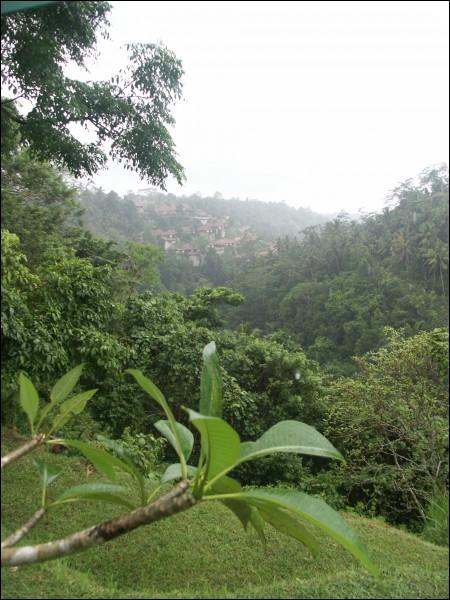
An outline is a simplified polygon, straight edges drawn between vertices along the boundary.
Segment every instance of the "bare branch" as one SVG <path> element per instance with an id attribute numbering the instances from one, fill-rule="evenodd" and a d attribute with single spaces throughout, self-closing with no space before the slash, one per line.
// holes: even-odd
<path id="1" fill-rule="evenodd" d="M 45 438 L 44 434 L 40 434 L 35 436 L 29 441 L 23 445 L 1 458 L 1 469 L 6 466 L 17 460 L 26 454 L 30 452 L 43 443 Z"/>
<path id="2" fill-rule="evenodd" d="M 138 527 L 154 522 L 190 508 L 195 504 L 195 499 L 188 490 L 189 483 L 183 480 L 169 492 L 151 504 L 76 533 L 65 538 L 47 543 L 17 548 L 6 548 L 2 550 L 1 561 L 1 566 L 11 566 L 27 564 L 55 559 L 78 552 L 108 541 L 126 533 Z"/>
<path id="3" fill-rule="evenodd" d="M 33 514 L 31 518 L 22 526 L 4 540 L 1 544 L 1 549 L 12 546 L 16 544 L 24 537 L 28 534 L 30 530 L 34 528 L 39 522 L 45 514 L 45 509 L 41 508 Z"/>

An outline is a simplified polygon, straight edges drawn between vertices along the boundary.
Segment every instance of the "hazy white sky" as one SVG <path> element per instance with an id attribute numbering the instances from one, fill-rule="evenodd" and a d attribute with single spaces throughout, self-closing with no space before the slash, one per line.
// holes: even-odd
<path id="1" fill-rule="evenodd" d="M 399 1 L 235 2 L 150 2 L 112 1 L 111 41 L 100 44 L 101 55 L 90 74 L 96 78 L 107 78 L 121 66 L 125 51 L 120 47 L 127 42 L 163 42 L 184 62 L 184 98 L 173 110 L 176 122 L 173 133 L 180 161 L 186 169 L 187 182 L 182 188 L 172 181 L 167 184 L 169 192 L 211 194 L 219 190 L 223 195 L 272 201 L 284 201 L 294 206 L 308 206 L 319 212 L 374 210 L 383 208 L 385 195 L 399 182 L 418 174 L 424 167 L 448 161 L 448 2 Z M 93 179 L 97 185 L 123 193 L 148 186 L 136 176 L 113 165 Z"/>

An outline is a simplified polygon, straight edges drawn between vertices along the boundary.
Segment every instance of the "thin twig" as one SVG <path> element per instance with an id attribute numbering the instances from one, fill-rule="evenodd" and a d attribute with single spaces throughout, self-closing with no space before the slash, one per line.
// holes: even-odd
<path id="1" fill-rule="evenodd" d="M 24 537 L 29 533 L 29 531 L 35 527 L 45 514 L 45 508 L 41 508 L 35 512 L 29 520 L 22 526 L 4 540 L 1 544 L 1 549 L 12 546 L 16 544 Z"/>

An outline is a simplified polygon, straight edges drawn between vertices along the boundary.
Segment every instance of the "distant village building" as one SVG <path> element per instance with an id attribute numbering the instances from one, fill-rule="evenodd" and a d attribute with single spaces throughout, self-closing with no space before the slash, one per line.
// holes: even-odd
<path id="1" fill-rule="evenodd" d="M 176 254 L 181 255 L 188 257 L 191 262 L 195 266 L 199 266 L 202 261 L 202 256 L 201 252 L 190 244 L 184 244 L 175 250 Z"/>
<path id="2" fill-rule="evenodd" d="M 219 255 L 223 254 L 226 248 L 235 248 L 240 244 L 241 238 L 225 238 L 214 241 L 208 246 L 215 250 Z"/>
<path id="3" fill-rule="evenodd" d="M 172 247 L 176 244 L 177 240 L 177 232 L 174 230 L 169 230 L 165 231 L 161 230 L 155 230 L 155 237 L 162 242 L 165 251 L 166 250 Z"/>
<path id="4" fill-rule="evenodd" d="M 176 206 L 173 204 L 155 204 L 154 208 L 156 213 L 160 215 L 173 215 L 177 213 Z"/>

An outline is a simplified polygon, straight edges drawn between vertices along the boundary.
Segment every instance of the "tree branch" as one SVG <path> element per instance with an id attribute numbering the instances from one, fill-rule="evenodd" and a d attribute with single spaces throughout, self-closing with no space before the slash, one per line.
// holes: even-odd
<path id="1" fill-rule="evenodd" d="M 31 518 L 21 527 L 12 534 L 5 539 L 1 544 L 1 549 L 12 546 L 16 544 L 36 526 L 45 514 L 45 509 L 41 508 L 33 514 Z"/>
<path id="2" fill-rule="evenodd" d="M 40 434 L 35 436 L 29 441 L 23 445 L 1 458 L 1 469 L 6 466 L 17 460 L 26 454 L 32 451 L 38 446 L 42 444 L 45 438 L 44 434 Z"/>
<path id="3" fill-rule="evenodd" d="M 6 548 L 2 550 L 1 561 L 1 566 L 11 566 L 27 564 L 55 559 L 78 552 L 108 541 L 126 533 L 138 527 L 154 522 L 190 508 L 195 504 L 195 499 L 188 490 L 189 483 L 183 480 L 169 492 L 151 504 L 76 533 L 65 538 L 47 543 L 17 548 Z"/>

